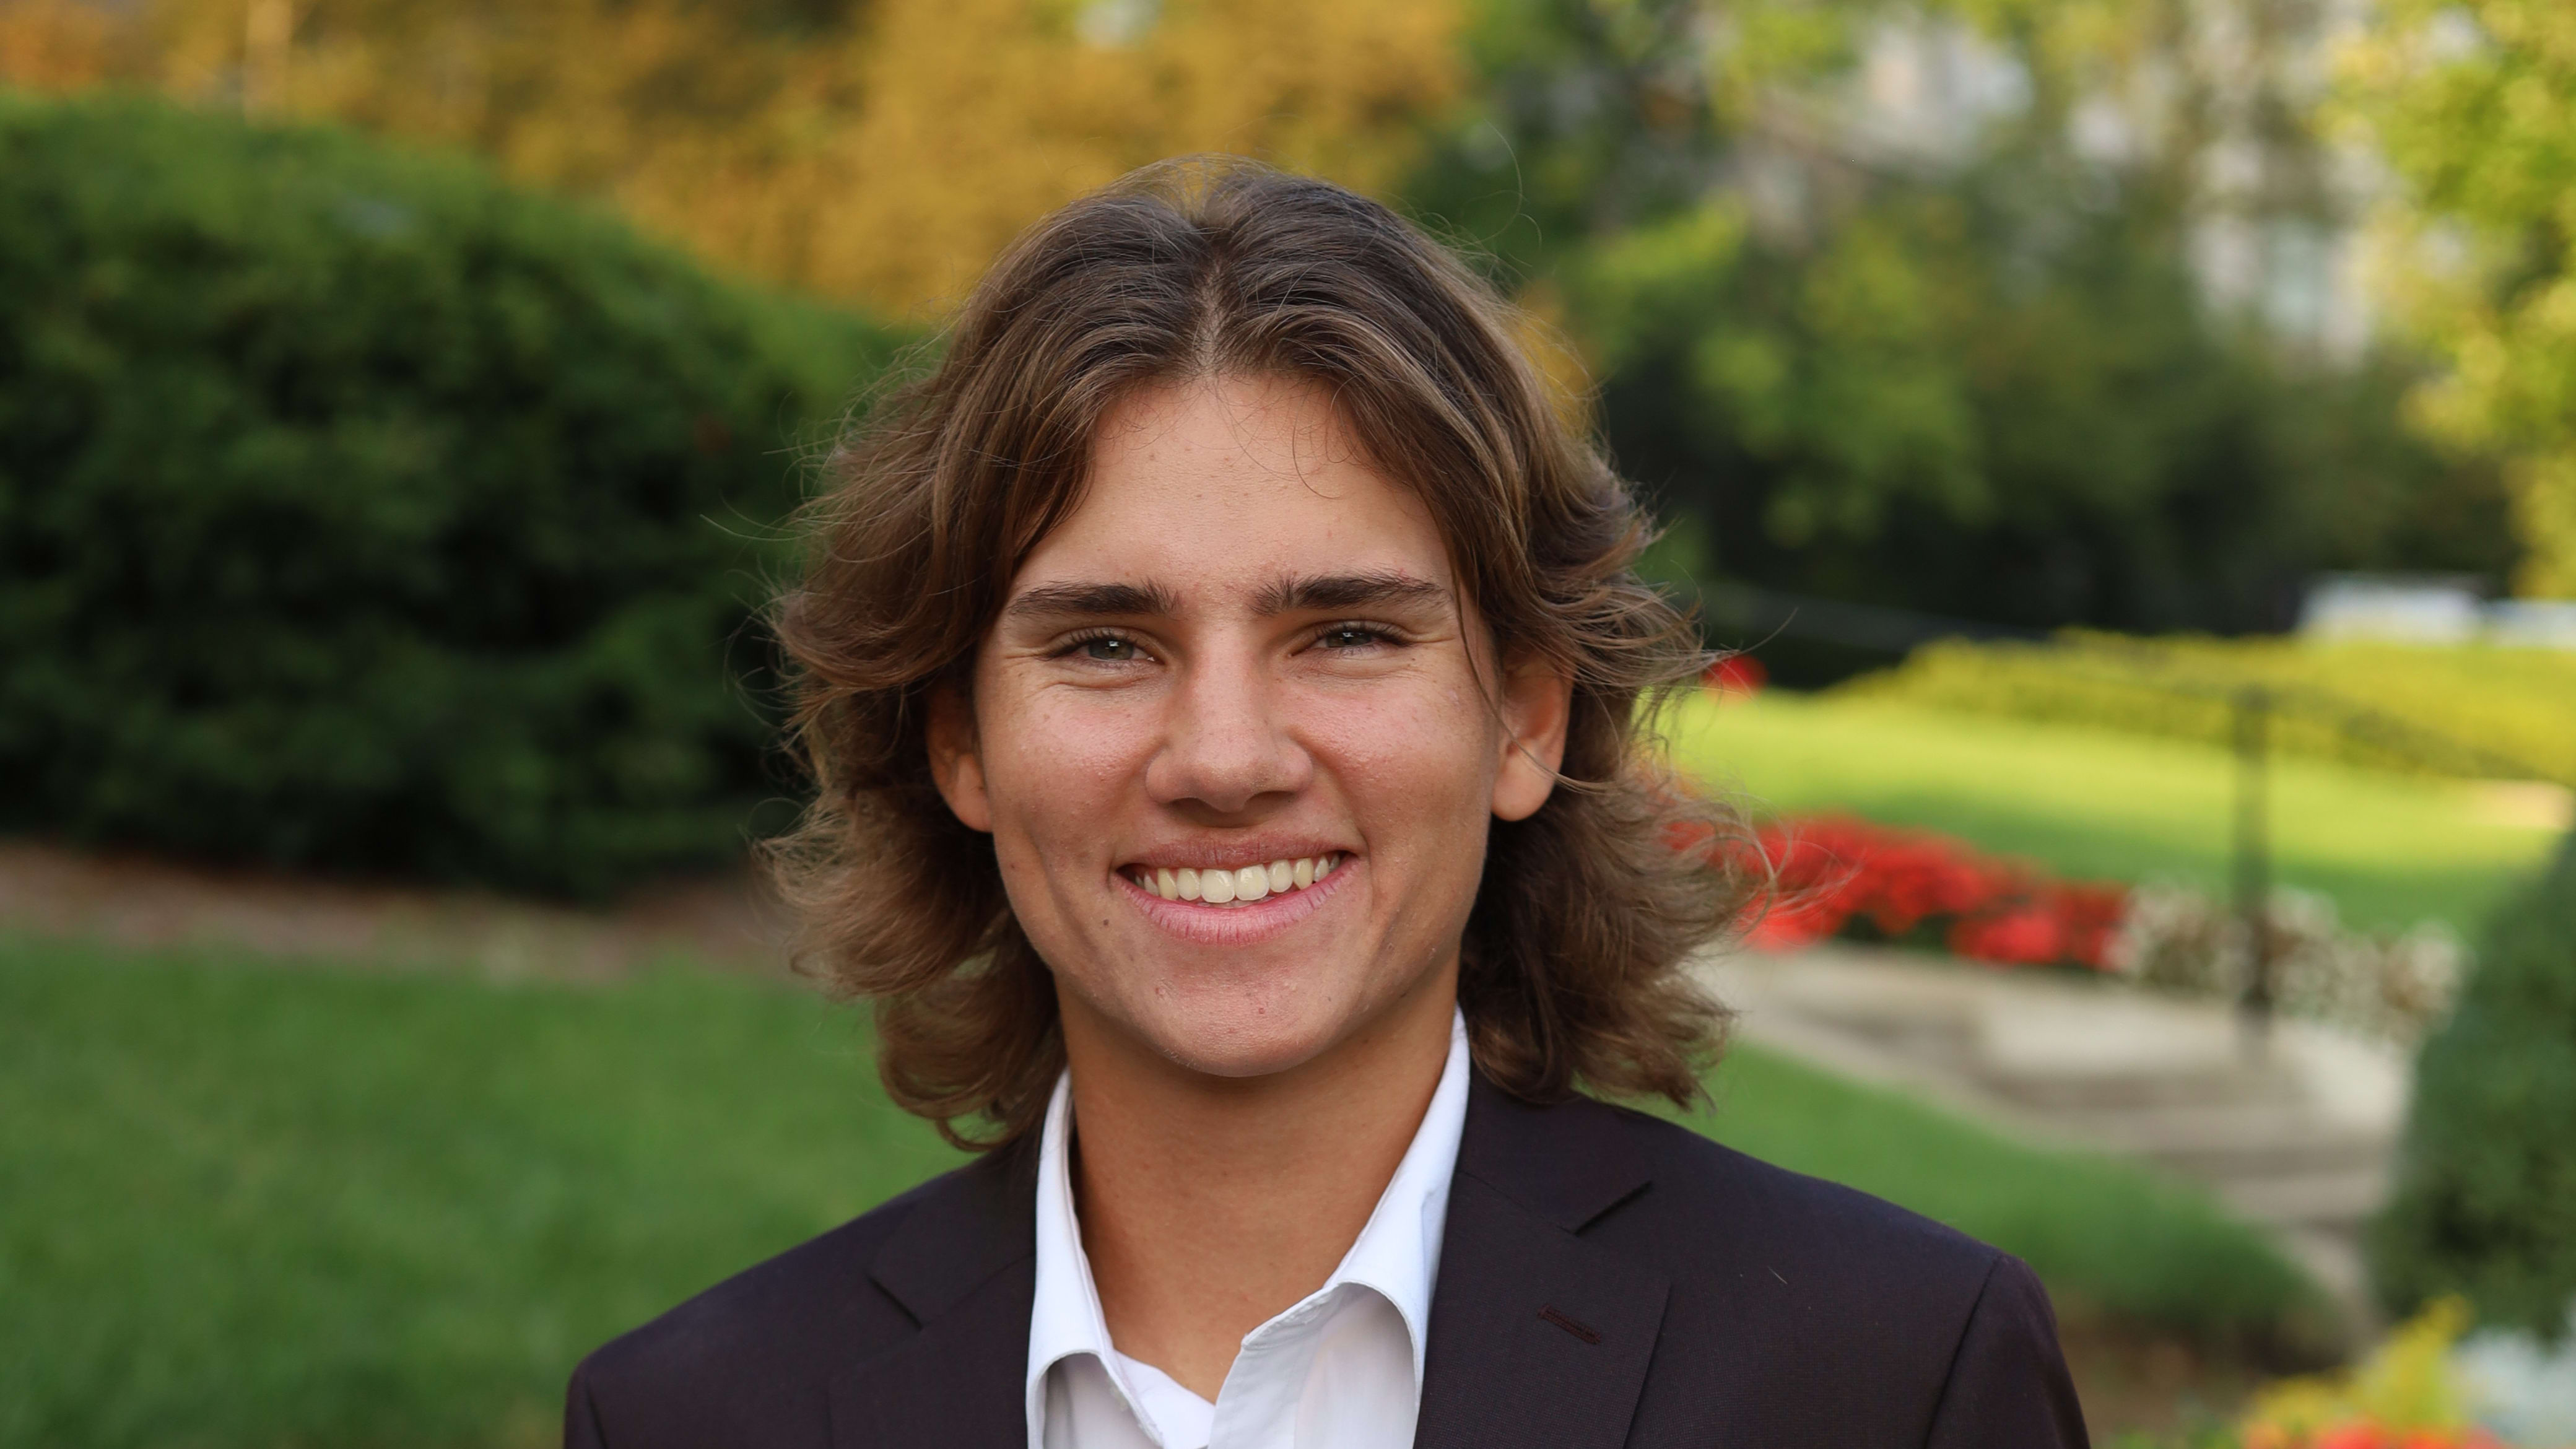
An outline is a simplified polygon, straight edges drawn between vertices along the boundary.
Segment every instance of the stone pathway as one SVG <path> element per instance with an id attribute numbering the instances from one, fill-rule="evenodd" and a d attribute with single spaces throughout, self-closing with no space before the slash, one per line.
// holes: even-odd
<path id="1" fill-rule="evenodd" d="M 2410 1064 L 2403 1051 L 2302 1022 L 2280 1022 L 2266 1045 L 2250 1052 L 2232 1009 L 2051 973 L 2001 971 L 1907 952 L 1832 944 L 1789 956 L 1732 955 L 1709 963 L 1704 974 L 1721 999 L 1742 1012 L 1742 1036 L 1823 1067 L 1937 1103 L 2026 1141 L 2115 1153 L 2209 1188 L 2224 1204 L 2270 1231 L 2364 1327 L 2373 1321 L 2359 1248 L 2361 1230 L 2387 1194 L 2392 1153 L 2408 1099 Z"/>
<path id="2" fill-rule="evenodd" d="M 400 968 L 470 969 L 492 977 L 611 979 L 670 956 L 753 970 L 784 970 L 785 912 L 755 878 L 744 872 L 669 881 L 593 909 L 542 903 L 476 891 L 333 880 L 261 869 L 201 866 L 131 853 L 88 853 L 25 840 L 0 840 L 0 930 L 83 936 L 136 947 L 194 946 Z"/>

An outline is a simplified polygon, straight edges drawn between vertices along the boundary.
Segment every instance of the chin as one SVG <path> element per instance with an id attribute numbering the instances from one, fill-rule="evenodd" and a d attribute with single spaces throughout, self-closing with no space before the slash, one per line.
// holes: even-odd
<path id="1" fill-rule="evenodd" d="M 1298 993 L 1290 992 L 1286 1000 L 1183 1004 L 1176 1010 L 1167 1007 L 1140 1023 L 1154 1048 L 1174 1063 L 1209 1076 L 1241 1079 L 1287 1073 L 1323 1055 L 1348 1037 L 1355 1023 L 1338 1013 L 1330 1015 L 1296 1009 Z"/>
<path id="2" fill-rule="evenodd" d="M 1141 994 L 1130 985 L 1106 998 L 1092 996 L 1090 1010 L 1164 1059 L 1193 1072 L 1219 1078 L 1246 1079 L 1290 1072 L 1326 1054 L 1351 1037 L 1374 1008 L 1347 1009 L 1358 993 L 1321 982 L 1284 980 L 1273 972 L 1216 980 L 1203 970 L 1170 973 Z"/>

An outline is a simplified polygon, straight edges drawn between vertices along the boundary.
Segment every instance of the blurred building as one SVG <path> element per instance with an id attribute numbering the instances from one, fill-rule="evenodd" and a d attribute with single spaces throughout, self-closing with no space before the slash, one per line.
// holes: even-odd
<path id="1" fill-rule="evenodd" d="M 2297 627 L 2300 637 L 2324 642 L 2362 640 L 2438 645 L 2485 643 L 2504 646 L 2576 649 L 2576 601 L 2484 599 L 2482 581 L 2470 576 L 2339 573 L 2320 576 L 2308 588 Z"/>

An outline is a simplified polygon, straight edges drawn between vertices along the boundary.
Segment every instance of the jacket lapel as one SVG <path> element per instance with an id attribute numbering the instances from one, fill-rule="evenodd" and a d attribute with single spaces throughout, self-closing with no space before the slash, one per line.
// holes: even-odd
<path id="1" fill-rule="evenodd" d="M 1474 1080 L 1448 1207 L 1431 1319 L 1416 1449 L 1611 1449 L 1623 1443 L 1658 1338 L 1668 1288 L 1661 1276 L 1580 1236 L 1592 1222 L 1648 1186 L 1651 1173 L 1616 1111 L 1586 1101 L 1538 1109 L 1510 1101 L 1479 1077 Z M 930 1185 L 872 1262 L 871 1278 L 921 1326 L 909 1339 L 842 1372 L 830 1385 L 833 1440 L 838 1449 L 935 1444 L 963 1449 L 1024 1449 L 1027 1336 L 1034 1295 L 1034 1142 L 1026 1140 Z"/>
<path id="2" fill-rule="evenodd" d="M 1024 1382 L 1034 1287 L 1034 1135 L 932 1184 L 880 1250 L 869 1271 L 873 1281 L 921 1325 L 919 1333 L 841 1373 L 831 1384 L 831 1420 L 835 1449 L 867 1449 L 934 1444 L 962 1449 L 1026 1449 Z"/>
<path id="3" fill-rule="evenodd" d="M 1587 1101 L 1537 1109 L 1507 1099 L 1477 1077 L 1451 1190 L 1431 1318 L 1416 1449 L 1538 1449 L 1612 1449 L 1624 1443 L 1660 1330 L 1669 1285 L 1653 1271 L 1582 1239 L 1584 1227 L 1648 1186 L 1650 1172 L 1618 1112 Z"/>

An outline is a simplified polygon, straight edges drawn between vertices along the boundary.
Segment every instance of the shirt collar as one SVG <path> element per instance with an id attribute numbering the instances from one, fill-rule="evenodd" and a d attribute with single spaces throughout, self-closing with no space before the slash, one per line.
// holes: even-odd
<path id="1" fill-rule="evenodd" d="M 1449 1048 L 1442 1076 L 1415 1136 L 1366 1225 L 1321 1291 L 1325 1294 L 1346 1281 L 1372 1288 L 1386 1297 L 1404 1319 L 1411 1341 L 1416 1388 L 1424 1372 L 1428 1326 L 1446 1218 L 1446 1207 L 1466 1114 L 1471 1059 L 1462 1015 L 1454 1013 Z"/>
<path id="2" fill-rule="evenodd" d="M 1307 1302 L 1352 1283 L 1378 1292 L 1398 1311 L 1409 1334 L 1417 1392 L 1424 1372 L 1428 1327 L 1451 1182 L 1466 1114 L 1470 1067 L 1463 1015 L 1455 1012 L 1442 1076 L 1412 1141 L 1365 1226 L 1331 1276 Z M 1058 1077 L 1043 1124 L 1035 1205 L 1035 1282 L 1025 1392 L 1030 1445 L 1042 1442 L 1047 1375 L 1058 1361 L 1084 1353 L 1096 1357 L 1137 1422 L 1147 1423 L 1113 1347 L 1080 1234 L 1069 1172 L 1071 1108 L 1069 1071 Z"/>

